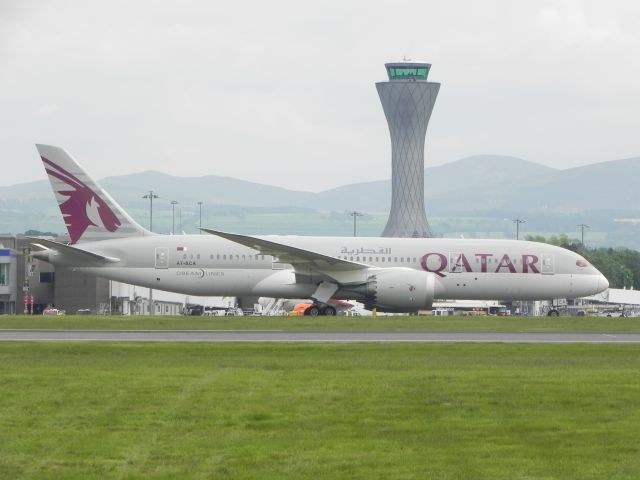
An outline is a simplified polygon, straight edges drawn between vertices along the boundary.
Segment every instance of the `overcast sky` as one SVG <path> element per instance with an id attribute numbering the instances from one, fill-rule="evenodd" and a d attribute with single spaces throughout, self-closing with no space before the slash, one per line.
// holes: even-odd
<path id="1" fill-rule="evenodd" d="M 297 0 L 244 1 L 0 1 L 0 161 L 3 165 L 0 186 L 45 178 L 33 144 L 37 142 L 64 146 L 97 178 L 152 169 L 181 176 L 222 175 L 301 190 L 317 191 L 345 184 L 390 177 L 390 145 L 386 123 L 374 84 L 386 79 L 383 63 L 408 57 L 433 63 L 429 79 L 442 84 L 427 133 L 426 166 L 433 166 L 476 154 L 508 154 L 561 169 L 640 154 L 640 3 L 627 1 L 340 1 L 305 2 Z"/>

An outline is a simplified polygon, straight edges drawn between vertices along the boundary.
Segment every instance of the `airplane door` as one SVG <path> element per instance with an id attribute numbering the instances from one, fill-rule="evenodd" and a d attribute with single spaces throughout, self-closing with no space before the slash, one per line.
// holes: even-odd
<path id="1" fill-rule="evenodd" d="M 541 257 L 541 273 L 544 274 L 554 274 L 554 256 L 552 255 L 546 254 L 542 254 Z"/>
<path id="2" fill-rule="evenodd" d="M 168 247 L 155 247 L 155 269 L 168 269 Z"/>

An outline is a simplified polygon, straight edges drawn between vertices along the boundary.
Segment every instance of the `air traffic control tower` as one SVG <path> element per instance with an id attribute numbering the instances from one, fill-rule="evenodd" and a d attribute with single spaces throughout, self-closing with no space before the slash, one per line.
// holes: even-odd
<path id="1" fill-rule="evenodd" d="M 377 89 L 390 131 L 392 150 L 392 199 L 389 217 L 382 236 L 387 237 L 432 237 L 426 216 L 424 202 L 424 150 L 426 131 L 433 107 L 441 84 L 426 81 L 432 64 L 410 61 L 385 64 L 389 81 L 376 83 Z"/>

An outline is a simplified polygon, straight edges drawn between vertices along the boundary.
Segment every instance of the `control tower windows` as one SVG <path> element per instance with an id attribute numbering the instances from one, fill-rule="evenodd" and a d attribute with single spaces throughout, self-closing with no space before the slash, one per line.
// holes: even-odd
<path id="1" fill-rule="evenodd" d="M 428 73 L 428 69 L 424 67 L 418 67 L 404 66 L 402 67 L 388 67 L 388 75 L 390 80 L 397 79 L 415 79 L 426 80 Z"/>

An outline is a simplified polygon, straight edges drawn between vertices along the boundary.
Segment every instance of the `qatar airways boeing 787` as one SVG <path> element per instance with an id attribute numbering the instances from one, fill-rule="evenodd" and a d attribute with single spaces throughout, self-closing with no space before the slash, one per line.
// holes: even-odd
<path id="1" fill-rule="evenodd" d="M 580 255 L 560 247 L 527 241 L 429 238 L 330 237 L 294 236 L 251 236 L 204 229 L 209 235 L 156 235 L 139 225 L 61 148 L 45 145 L 36 145 L 39 152 L 69 233 L 70 244 L 34 238 L 31 242 L 42 249 L 33 256 L 56 265 L 121 282 L 162 290 L 200 296 L 258 296 L 282 298 L 309 298 L 314 302 L 309 314 L 335 315 L 335 308 L 328 304 L 330 299 L 348 299 L 362 301 L 366 308 L 392 312 L 412 312 L 430 307 L 434 299 L 477 299 L 526 300 L 581 297 L 598 293 L 608 288 L 608 280 Z"/>

